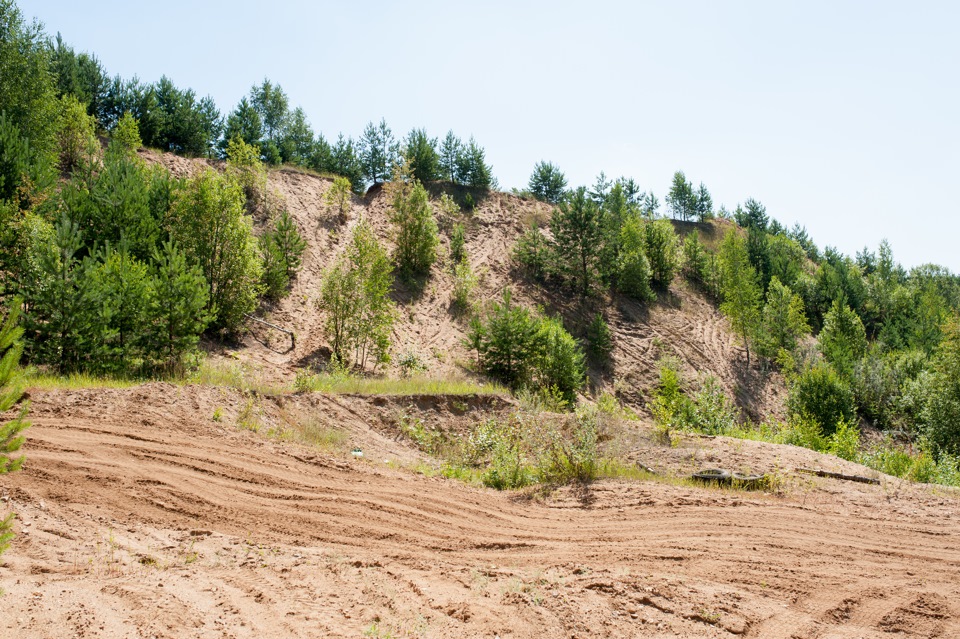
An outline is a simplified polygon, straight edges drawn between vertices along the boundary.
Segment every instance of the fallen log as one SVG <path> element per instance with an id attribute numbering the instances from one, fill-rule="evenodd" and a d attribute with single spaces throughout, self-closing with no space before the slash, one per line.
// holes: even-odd
<path id="1" fill-rule="evenodd" d="M 797 468 L 794 470 L 801 473 L 812 474 L 817 476 L 843 480 L 876 485 L 880 485 L 880 480 L 863 476 L 846 474 L 822 470 L 817 469 Z"/>

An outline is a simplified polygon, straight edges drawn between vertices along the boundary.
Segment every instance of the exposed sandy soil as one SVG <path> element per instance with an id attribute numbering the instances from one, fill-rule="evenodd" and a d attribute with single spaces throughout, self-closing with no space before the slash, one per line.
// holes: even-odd
<path id="1" fill-rule="evenodd" d="M 0 637 L 696 637 L 960 637 L 960 502 L 955 492 L 883 478 L 881 486 L 795 476 L 793 467 L 810 466 L 865 473 L 866 469 L 803 449 L 718 439 L 686 438 L 675 449 L 647 442 L 641 429 L 633 456 L 662 472 L 682 472 L 701 464 L 779 473 L 784 479 L 783 495 L 696 487 L 660 481 L 603 481 L 546 495 L 503 493 L 421 475 L 397 466 L 417 461 L 419 454 L 397 435 L 396 418 L 402 411 L 435 424 L 459 424 L 512 410 L 511 404 L 485 399 L 328 397 L 319 394 L 252 399 L 260 434 L 236 427 L 252 397 L 234 391 L 154 384 L 126 390 L 34 391 L 25 470 L 3 478 L 4 505 L 20 513 L 16 539 L 0 565 Z M 362 447 L 364 459 L 267 437 L 269 431 L 310 418 L 348 433 L 343 448 Z"/>
<path id="2" fill-rule="evenodd" d="M 615 391 L 621 400 L 640 412 L 646 411 L 646 394 L 657 381 L 657 360 L 665 354 L 678 357 L 688 378 L 694 382 L 706 375 L 713 375 L 748 417 L 756 420 L 783 413 L 783 382 L 776 373 L 767 374 L 745 365 L 745 354 L 714 305 L 680 278 L 655 304 L 643 305 L 619 296 L 595 300 L 588 308 L 580 308 L 576 295 L 568 291 L 548 291 L 528 281 L 514 270 L 511 258 L 514 243 L 532 220 L 548 221 L 551 209 L 545 204 L 504 193 L 492 193 L 478 201 L 476 209 L 453 217 L 442 214 L 438 206 L 433 206 L 441 232 L 440 260 L 420 292 L 413 291 L 401 281 L 396 282 L 394 297 L 401 311 L 392 336 L 394 355 L 417 354 L 433 376 L 471 377 L 468 365 L 473 356 L 463 344 L 467 321 L 451 305 L 454 282 L 448 256 L 449 237 L 455 223 L 463 223 L 467 231 L 467 251 L 471 265 L 480 278 L 476 293 L 477 303 L 499 300 L 503 288 L 512 287 L 515 301 L 564 315 L 566 327 L 578 337 L 595 312 L 603 310 L 614 333 L 614 346 L 610 367 L 590 372 L 592 386 Z M 251 322 L 241 347 L 228 354 L 266 378 L 291 382 L 299 368 L 322 369 L 330 354 L 323 332 L 323 314 L 315 307 L 323 271 L 344 252 L 352 228 L 361 218 L 369 222 L 386 246 L 392 246 L 388 195 L 379 188 L 362 198 L 354 196 L 346 217 L 327 205 L 324 198 L 332 180 L 284 167 L 269 172 L 269 191 L 291 214 L 308 243 L 301 271 L 288 297 L 260 313 L 266 319 L 296 333 L 296 347 L 291 349 L 288 335 Z M 161 163 L 178 176 L 188 176 L 207 167 L 223 167 L 221 163 L 142 151 L 141 155 L 149 162 Z M 678 223 L 680 233 L 697 228 L 708 243 L 715 243 L 722 234 L 720 221 L 710 225 Z M 255 219 L 256 228 L 263 229 L 269 220 Z M 225 352 L 219 345 L 213 349 L 214 357 Z"/>

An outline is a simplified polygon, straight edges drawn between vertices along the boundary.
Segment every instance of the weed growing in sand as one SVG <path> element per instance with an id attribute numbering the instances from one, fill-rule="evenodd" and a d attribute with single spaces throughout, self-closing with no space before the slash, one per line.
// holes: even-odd
<path id="1" fill-rule="evenodd" d="M 422 419 L 412 417 L 405 413 L 398 415 L 397 422 L 402 433 L 409 438 L 422 450 L 431 454 L 437 454 L 445 443 L 447 438 L 443 432 L 431 426 L 426 426 Z"/>
<path id="2" fill-rule="evenodd" d="M 363 631 L 364 637 L 368 637 L 380 639 L 393 639 L 395 636 L 391 630 L 387 628 L 381 628 L 379 622 L 374 622 Z"/>
<path id="3" fill-rule="evenodd" d="M 221 422 L 223 417 L 222 407 L 217 407 L 214 411 L 212 416 L 212 420 L 216 422 Z"/>
<path id="4" fill-rule="evenodd" d="M 291 431 L 295 439 L 307 444 L 332 452 L 342 452 L 346 450 L 349 436 L 346 431 L 328 426 L 312 416 L 304 420 L 295 422 L 285 433 L 288 438 Z"/>
<path id="5" fill-rule="evenodd" d="M 255 432 L 259 432 L 262 425 L 260 419 L 258 407 L 254 399 L 248 399 L 238 415 L 237 420 L 237 426 L 245 430 L 249 430 Z"/>

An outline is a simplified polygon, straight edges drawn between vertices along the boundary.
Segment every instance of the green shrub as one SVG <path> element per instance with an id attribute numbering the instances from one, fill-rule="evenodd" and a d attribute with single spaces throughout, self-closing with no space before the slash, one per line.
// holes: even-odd
<path id="1" fill-rule="evenodd" d="M 302 263 L 302 256 L 306 248 L 306 243 L 300 234 L 296 224 L 287 211 L 283 211 L 277 219 L 273 228 L 264 232 L 259 239 L 260 252 L 263 263 L 263 276 L 264 296 L 276 300 L 288 295 L 290 282 L 296 275 Z"/>
<path id="2" fill-rule="evenodd" d="M 823 433 L 820 423 L 813 419 L 802 416 L 793 416 L 780 434 L 780 439 L 783 444 L 798 446 L 821 452 L 825 451 L 829 444 Z"/>
<path id="3" fill-rule="evenodd" d="M 473 293 L 477 283 L 477 278 L 472 269 L 468 261 L 465 259 L 457 263 L 454 269 L 453 304 L 461 311 L 467 311 L 473 306 Z"/>
<path id="4" fill-rule="evenodd" d="M 612 332 L 602 313 L 597 313 L 587 327 L 586 334 L 587 353 L 596 362 L 606 362 L 610 356 L 614 346 Z"/>
<path id="5" fill-rule="evenodd" d="M 867 353 L 867 342 L 865 330 L 861 319 L 850 307 L 835 300 L 829 312 L 825 315 L 823 328 L 818 337 L 820 349 L 826 359 L 841 376 L 846 380 L 852 379 L 855 364 Z"/>
<path id="6" fill-rule="evenodd" d="M 568 401 L 572 401 L 576 392 L 582 385 L 584 377 L 583 354 L 576 342 L 557 318 L 542 318 L 525 308 L 513 304 L 510 290 L 505 288 L 501 302 L 492 305 L 484 318 L 476 317 L 471 323 L 466 342 L 468 347 L 477 351 L 480 368 L 491 377 L 516 389 L 531 385 L 541 388 L 556 387 Z"/>
<path id="7" fill-rule="evenodd" d="M 438 244 L 438 228 L 428 198 L 428 194 L 420 182 L 406 183 L 401 179 L 396 179 L 388 186 L 392 191 L 392 208 L 390 219 L 394 226 L 395 240 L 394 259 L 399 271 L 406 276 L 415 277 L 426 275 L 436 259 L 436 248 Z"/>
<path id="8" fill-rule="evenodd" d="M 892 425 L 895 418 L 896 407 L 901 391 L 897 373 L 887 358 L 881 355 L 878 349 L 874 348 L 854 366 L 851 384 L 857 406 L 861 414 L 882 429 Z"/>
<path id="9" fill-rule="evenodd" d="M 541 439 L 537 447 L 541 451 L 538 461 L 538 475 L 541 481 L 551 483 L 587 482 L 596 478 L 600 467 L 599 441 L 600 433 L 600 415 L 595 406 L 580 406 L 575 413 L 572 423 L 565 433 L 555 425 L 541 427 Z"/>
<path id="10" fill-rule="evenodd" d="M 398 356 L 396 360 L 396 364 L 400 370 L 403 377 L 408 377 L 422 373 L 427 370 L 427 366 L 419 356 L 415 353 L 407 351 Z"/>
<path id="11" fill-rule="evenodd" d="M 244 213 L 243 193 L 239 184 L 232 179 L 207 170 L 188 181 L 175 201 L 169 220 L 172 238 L 192 263 L 199 265 L 208 285 L 208 310 L 214 318 L 212 325 L 232 331 L 237 330 L 247 314 L 256 308 L 262 285 L 262 264 L 250 220 Z"/>
<path id="12" fill-rule="evenodd" d="M 139 131 L 139 127 L 136 119 L 131 115 L 130 111 L 126 111 L 117 123 L 111 132 L 111 140 L 119 145 L 128 152 L 135 152 L 142 146 L 142 142 Z"/>
<path id="13" fill-rule="evenodd" d="M 582 387 L 584 380 L 584 355 L 576 341 L 565 329 L 559 318 L 545 318 L 540 320 L 538 333 L 536 337 L 538 354 L 536 365 L 536 383 L 542 388 L 556 389 L 568 401 L 572 403 L 578 390 Z"/>
<path id="14" fill-rule="evenodd" d="M 657 286 L 664 289 L 668 287 L 681 265 L 680 261 L 681 257 L 678 238 L 671 223 L 666 218 L 643 223 L 644 239 L 644 252 L 650 264 L 651 276 L 651 281 Z"/>
<path id="15" fill-rule="evenodd" d="M 692 401 L 692 409 L 688 415 L 692 423 L 688 426 L 696 431 L 714 435 L 721 435 L 733 429 L 736 425 L 739 412 L 725 393 L 714 376 L 707 376 Z"/>
<path id="16" fill-rule="evenodd" d="M 64 95 L 60 100 L 57 127 L 58 133 L 59 165 L 62 172 L 69 173 L 78 166 L 86 158 L 91 156 L 96 149 L 95 126 L 95 119 L 87 114 L 86 106 L 79 102 L 77 98 L 72 95 Z"/>
<path id="17" fill-rule="evenodd" d="M 644 226 L 647 222 L 636 215 L 630 215 L 624 222 L 619 230 L 619 253 L 616 266 L 616 288 L 621 292 L 642 301 L 652 301 L 656 297 L 650 285 L 652 275 L 649 261 L 646 255 L 646 239 Z"/>
<path id="18" fill-rule="evenodd" d="M 860 440 L 860 433 L 859 429 L 855 424 L 843 420 L 838 423 L 835 432 L 830 436 L 827 448 L 827 452 L 843 459 L 853 461 L 857 460 L 859 454 Z"/>
<path id="19" fill-rule="evenodd" d="M 458 265 L 466 259 L 466 251 L 465 247 L 466 241 L 465 234 L 465 230 L 462 224 L 456 223 L 453 228 L 450 244 L 450 257 L 454 265 Z"/>
<path id="20" fill-rule="evenodd" d="M 479 365 L 486 374 L 514 389 L 522 388 L 532 382 L 534 366 L 538 352 L 538 340 L 539 320 L 527 309 L 512 303 L 512 292 L 505 288 L 501 302 L 492 305 L 484 318 L 477 317 L 472 320 L 467 339 L 467 346 L 477 351 Z"/>
<path id="21" fill-rule="evenodd" d="M 543 234 L 536 226 L 532 225 L 519 238 L 513 250 L 513 258 L 520 268 L 533 278 L 539 281 L 544 281 L 553 270 L 553 252 Z"/>
<path id="22" fill-rule="evenodd" d="M 840 422 L 853 422 L 856 417 L 852 393 L 849 388 L 832 367 L 825 363 L 818 363 L 797 376 L 790 390 L 787 404 L 791 415 L 814 422 L 819 425 L 825 435 L 833 434 Z"/>
<path id="23" fill-rule="evenodd" d="M 497 443 L 490 465 L 482 474 L 482 481 L 485 486 L 501 490 L 522 488 L 535 482 L 535 478 L 527 465 L 521 452 L 519 444 L 502 441 Z"/>
<path id="24" fill-rule="evenodd" d="M 685 428 L 691 423 L 692 403 L 687 396 L 683 393 L 681 376 L 679 370 L 679 361 L 671 357 L 664 357 L 658 361 L 659 380 L 649 407 L 654 419 L 657 432 L 663 437 L 668 438 L 672 430 Z"/>
<path id="25" fill-rule="evenodd" d="M 345 255 L 323 273 L 317 307 L 325 313 L 324 329 L 335 358 L 343 364 L 350 362 L 363 368 L 371 354 L 376 364 L 389 362 L 390 336 L 396 313 L 393 302 L 389 297 L 392 285 L 392 267 L 385 251 L 378 241 L 368 223 L 362 221 L 354 229 Z"/>

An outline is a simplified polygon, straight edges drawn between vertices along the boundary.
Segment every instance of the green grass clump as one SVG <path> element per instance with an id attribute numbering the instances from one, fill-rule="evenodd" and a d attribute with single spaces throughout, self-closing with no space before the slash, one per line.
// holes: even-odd
<path id="1" fill-rule="evenodd" d="M 510 392 L 498 384 L 482 383 L 460 379 L 444 379 L 416 376 L 401 378 L 370 378 L 339 374 L 320 374 L 311 376 L 299 374 L 293 389 L 299 392 L 321 392 L 337 394 L 382 395 L 488 395 L 508 396 Z"/>
<path id="2" fill-rule="evenodd" d="M 291 392 L 289 385 L 280 384 L 265 379 L 261 373 L 239 363 L 205 360 L 190 374 L 172 381 L 176 383 L 218 387 L 223 387 L 252 392 L 262 395 L 279 395 Z"/>
<path id="3" fill-rule="evenodd" d="M 297 422 L 285 432 L 290 439 L 289 433 L 293 433 L 292 439 L 330 452 L 341 452 L 346 450 L 349 438 L 347 431 L 326 425 L 312 417 Z"/>
<path id="4" fill-rule="evenodd" d="M 150 380 L 138 379 L 133 379 L 94 375 L 86 373 L 75 373 L 67 375 L 57 375 L 44 372 L 32 368 L 26 370 L 17 378 L 16 383 L 23 388 L 35 388 L 45 390 L 54 390 L 58 389 L 73 390 L 96 388 L 131 388 Z"/>

